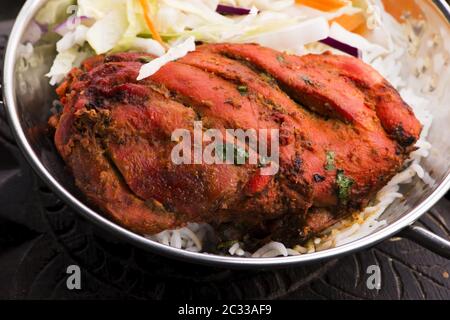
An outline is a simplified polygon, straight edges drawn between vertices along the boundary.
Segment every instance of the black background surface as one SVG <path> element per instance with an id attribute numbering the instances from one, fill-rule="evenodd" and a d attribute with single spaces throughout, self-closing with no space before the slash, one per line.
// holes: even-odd
<path id="1" fill-rule="evenodd" d="M 192 299 L 352 299 L 450 299 L 450 261 L 442 258 L 408 240 L 397 237 L 362 252 L 345 257 L 307 266 L 274 271 L 235 271 L 202 267 L 174 261 L 151 255 L 118 240 L 113 236 L 96 228 L 66 207 L 34 174 L 16 147 L 4 119 L 4 109 L 0 106 L 0 299 L 167 299 L 172 298 Z M 450 201 L 442 200 L 433 210 L 422 218 L 420 224 L 445 237 L 450 238 Z M 82 290 L 68 291 L 66 284 L 66 267 L 74 264 L 80 266 L 82 273 Z M 380 290 L 369 290 L 366 285 L 368 265 L 379 264 L 382 272 L 382 285 Z M 21 1 L 1 0 L 0 20 L 13 19 Z M 0 35 L 8 25 L 0 22 Z M 0 36 L 0 48 L 4 45 L 5 38 Z"/>

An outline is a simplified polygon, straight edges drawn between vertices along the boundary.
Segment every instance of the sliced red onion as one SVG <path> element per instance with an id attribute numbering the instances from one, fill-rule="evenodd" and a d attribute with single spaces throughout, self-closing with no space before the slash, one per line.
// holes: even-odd
<path id="1" fill-rule="evenodd" d="M 43 33 L 47 33 L 49 30 L 49 28 L 47 24 L 42 24 L 37 21 L 33 19 L 33 22 L 37 25 L 38 25 L 41 30 Z"/>
<path id="2" fill-rule="evenodd" d="M 327 38 L 319 41 L 320 42 L 325 44 L 336 49 L 346 53 L 357 58 L 361 58 L 361 51 L 357 48 L 337 40 L 330 37 Z"/>
<path id="3" fill-rule="evenodd" d="M 223 15 L 246 15 L 250 14 L 251 10 L 251 9 L 236 7 L 231 6 L 227 5 L 219 4 L 216 9 L 216 12 Z"/>
<path id="4" fill-rule="evenodd" d="M 72 28 L 74 23 L 77 24 L 86 24 L 94 21 L 93 19 L 85 16 L 81 16 L 79 17 L 69 17 L 67 20 L 60 24 L 55 27 L 53 31 L 57 33 L 62 36 L 64 36 L 67 32 L 72 31 L 71 26 Z"/>

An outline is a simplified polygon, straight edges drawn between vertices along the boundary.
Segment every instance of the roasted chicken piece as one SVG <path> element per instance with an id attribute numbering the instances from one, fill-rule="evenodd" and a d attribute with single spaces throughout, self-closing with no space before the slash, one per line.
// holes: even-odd
<path id="1" fill-rule="evenodd" d="M 76 184 L 91 202 L 107 215 L 122 225 L 141 234 L 154 234 L 163 230 L 181 227 L 188 222 L 207 222 L 221 230 L 230 225 L 244 234 L 256 234 L 262 239 L 282 240 L 288 243 L 298 243 L 321 231 L 351 212 L 362 209 L 381 187 L 387 183 L 402 167 L 420 134 L 421 126 L 409 107 L 390 84 L 371 67 L 356 58 L 329 54 L 297 56 L 285 54 L 253 44 L 200 45 L 196 51 L 175 62 L 168 63 L 154 75 L 142 81 L 136 81 L 141 66 L 153 57 L 146 54 L 124 53 L 96 57 L 86 60 L 80 69 L 74 69 L 57 91 L 64 106 L 63 112 L 49 121 L 55 128 L 55 144 L 62 157 L 73 173 Z M 263 176 L 259 165 L 209 165 L 205 164 L 177 165 L 171 161 L 171 151 L 177 143 L 170 140 L 172 132 L 180 127 L 192 131 L 195 121 L 201 121 L 206 128 L 229 129 L 278 129 L 280 133 L 280 169 L 275 176 Z"/>

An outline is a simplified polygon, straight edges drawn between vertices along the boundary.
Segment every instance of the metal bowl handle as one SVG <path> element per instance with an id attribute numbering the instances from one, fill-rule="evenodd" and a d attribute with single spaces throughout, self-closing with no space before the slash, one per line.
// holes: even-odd
<path id="1" fill-rule="evenodd" d="M 450 259 L 450 241 L 443 238 L 420 226 L 414 225 L 410 225 L 401 231 L 400 235 L 405 238 L 409 239 L 443 257 Z"/>

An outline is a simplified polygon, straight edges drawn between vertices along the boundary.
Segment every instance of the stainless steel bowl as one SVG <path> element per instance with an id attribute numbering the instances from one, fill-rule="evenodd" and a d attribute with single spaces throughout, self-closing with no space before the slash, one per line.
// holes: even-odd
<path id="1" fill-rule="evenodd" d="M 434 117 L 434 122 L 428 139 L 433 145 L 432 154 L 421 163 L 436 182 L 432 186 L 424 184 L 417 180 L 404 191 L 407 195 L 405 201 L 394 202 L 381 217 L 389 222 L 386 226 L 359 240 L 334 248 L 314 253 L 290 257 L 254 259 L 222 256 L 190 252 L 177 249 L 154 242 L 123 228 L 107 219 L 90 207 L 76 189 L 71 178 L 64 169 L 64 165 L 54 149 L 53 142 L 46 133 L 47 121 L 52 103 L 55 98 L 54 89 L 49 86 L 44 74 L 48 71 L 54 56 L 54 51 L 34 64 L 26 65 L 20 55 L 20 47 L 25 40 L 33 18 L 41 7 L 45 4 L 47 0 L 29 0 L 24 6 L 17 19 L 10 37 L 4 62 L 4 97 L 11 128 L 21 149 L 37 173 L 61 198 L 85 217 L 131 243 L 159 254 L 191 262 L 225 267 L 250 268 L 285 267 L 335 257 L 371 246 L 405 229 L 410 237 L 420 241 L 426 246 L 450 258 L 450 242 L 439 238 L 424 229 L 411 225 L 430 208 L 446 193 L 450 186 L 450 95 L 436 106 L 431 107 Z M 450 40 L 450 7 L 443 1 L 431 1 L 421 0 L 417 2 L 422 10 L 430 31 L 442 32 Z M 422 43 L 422 49 L 428 44 Z M 397 2 L 399 6 L 405 2 Z M 49 47 L 55 47 L 52 42 Z"/>

